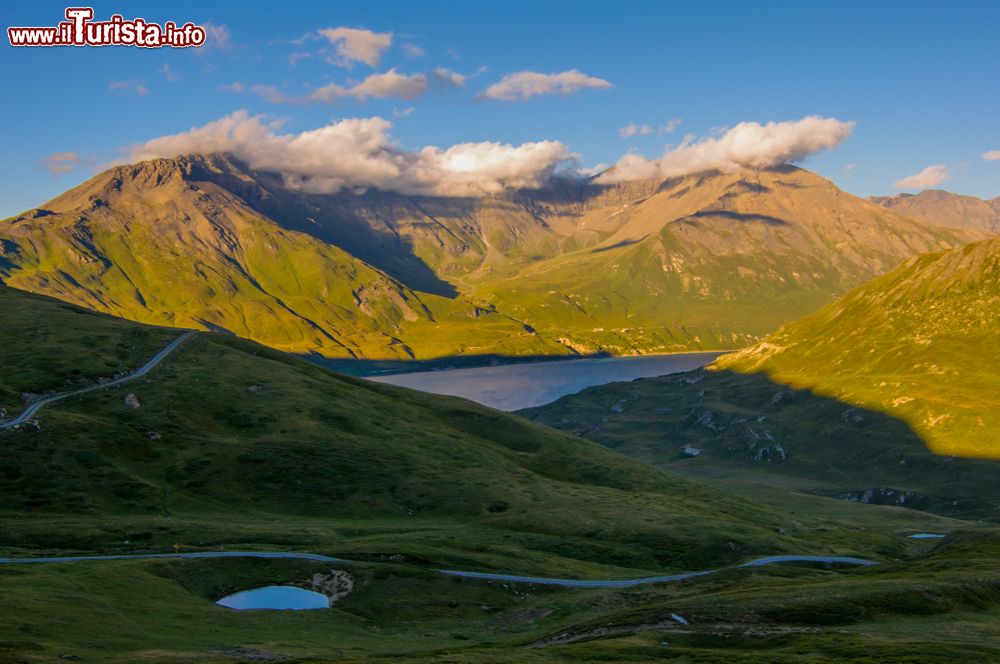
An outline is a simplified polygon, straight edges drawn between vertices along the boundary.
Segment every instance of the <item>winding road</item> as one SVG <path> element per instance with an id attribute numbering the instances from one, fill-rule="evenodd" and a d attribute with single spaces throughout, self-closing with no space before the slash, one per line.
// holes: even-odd
<path id="1" fill-rule="evenodd" d="M 620 588 L 677 581 L 717 573 L 727 569 L 749 568 L 781 563 L 798 562 L 868 566 L 878 565 L 878 562 L 856 557 L 829 556 L 782 555 L 759 558 L 731 567 L 661 576 L 612 580 L 584 580 L 512 575 L 482 572 L 435 569 L 431 571 L 444 575 L 483 580 L 527 583 L 577 588 Z M 227 552 L 207 552 L 148 554 L 128 554 L 93 556 L 47 557 L 25 558 L 0 558 L 0 564 L 29 564 L 146 559 L 264 558 L 298 559 L 322 562 L 350 563 L 355 561 L 318 554 L 290 552 L 259 552 L 231 551 Z"/>
<path id="2" fill-rule="evenodd" d="M 41 400 L 30 405 L 15 418 L 0 423 L 0 430 L 15 428 L 25 423 L 33 417 L 38 410 L 47 405 L 71 397 L 94 391 L 117 386 L 142 377 L 155 367 L 181 344 L 196 334 L 196 331 L 187 331 L 172 341 L 142 366 L 135 371 L 110 381 L 96 384 L 76 390 L 57 394 Z"/>
<path id="3" fill-rule="evenodd" d="M 678 581 L 717 573 L 727 569 L 747 568 L 789 562 L 801 562 L 866 566 L 878 565 L 876 561 L 853 557 L 832 556 L 781 555 L 755 559 L 732 567 L 633 579 L 591 580 L 567 579 L 444 569 L 432 569 L 435 573 L 457 577 L 493 581 L 515 582 L 578 588 L 618 588 Z M 20 558 L 0 558 L 0 564 L 43 564 L 150 559 L 269 558 L 274 559 L 295 559 L 350 564 L 350 560 L 318 554 L 293 552 L 210 551 L 205 552 L 145 554 L 129 554 Z M 198 332 L 189 331 L 180 335 L 137 370 L 114 380 L 51 396 L 30 405 L 17 417 L 0 423 L 0 429 L 11 429 L 25 423 L 44 406 L 71 397 L 102 389 L 113 387 L 143 377 L 178 347 Z"/>

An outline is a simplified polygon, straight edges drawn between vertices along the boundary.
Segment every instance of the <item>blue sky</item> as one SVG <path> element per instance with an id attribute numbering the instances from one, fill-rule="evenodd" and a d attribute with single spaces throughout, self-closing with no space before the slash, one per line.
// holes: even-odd
<path id="1" fill-rule="evenodd" d="M 391 135 L 406 149 L 489 141 L 515 144 L 557 140 L 578 156 L 582 166 L 615 162 L 629 150 L 654 158 L 689 133 L 700 139 L 741 122 L 790 121 L 813 115 L 855 122 L 853 133 L 836 148 L 812 156 L 803 164 L 858 195 L 895 193 L 894 182 L 940 164 L 949 178 L 939 187 L 985 197 L 1000 196 L 1000 160 L 986 161 L 981 154 L 1000 149 L 1000 2 L 918 3 L 693 2 L 689 3 L 619 2 L 590 7 L 580 2 L 467 3 L 410 1 L 353 3 L 101 2 L 93 4 L 97 20 L 117 13 L 154 22 L 208 22 L 215 27 L 205 49 L 70 48 L 14 49 L 5 42 L 0 55 L 5 94 L 0 109 L 6 155 L 0 175 L 0 215 L 6 216 L 37 205 L 94 174 L 96 168 L 128 154 L 129 147 L 217 120 L 239 110 L 284 122 L 279 132 L 299 133 L 346 118 L 382 117 L 392 122 Z M 267 85 L 288 100 L 302 100 L 317 89 L 334 84 L 344 90 L 388 69 L 413 77 L 441 67 L 465 76 L 463 87 L 429 83 L 427 92 L 411 99 L 340 98 L 331 103 L 274 103 L 249 89 Z M 544 94 L 520 102 L 481 98 L 483 91 L 513 72 L 559 73 L 574 70 L 612 84 L 566 94 Z M 338 57 L 335 44 L 316 31 L 339 26 L 393 34 L 376 63 Z M 66 5 L 35 1 L 6 7 L 3 25 L 56 25 Z M 77 162 L 59 162 L 65 173 L 51 173 L 46 159 L 63 151 L 75 153 Z M 621 128 L 649 124 L 653 133 L 621 137 Z M 672 119 L 683 120 L 671 134 L 659 131 Z"/>

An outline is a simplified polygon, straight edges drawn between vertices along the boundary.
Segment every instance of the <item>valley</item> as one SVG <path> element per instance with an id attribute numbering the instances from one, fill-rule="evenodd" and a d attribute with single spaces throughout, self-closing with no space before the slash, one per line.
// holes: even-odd
<path id="1" fill-rule="evenodd" d="M 45 1 L 9 4 L 0 57 L 4 158 L 0 173 L 0 664 L 982 664 L 1000 661 L 1000 93 L 999 3 L 619 3 L 605 8 L 564 1 L 449 4 L 422 2 L 253 3 L 188 1 L 72 7 Z"/>
<path id="2" fill-rule="evenodd" d="M 591 388 L 525 414 L 530 418 L 694 477 L 760 481 L 858 501 L 901 505 L 940 513 L 996 521 L 999 507 L 994 490 L 1000 409 L 995 401 L 1000 366 L 992 349 L 1000 336 L 998 300 L 1000 245 L 995 238 L 946 252 L 922 255 L 842 297 L 808 317 L 780 329 L 755 346 L 719 358 L 704 371 Z"/>
<path id="3" fill-rule="evenodd" d="M 960 618 L 961 628 L 983 635 L 996 589 L 988 582 L 994 527 L 969 521 L 965 512 L 947 516 L 805 494 L 775 486 L 767 493 L 712 486 L 626 458 L 592 443 L 454 398 L 439 397 L 339 375 L 289 355 L 219 333 L 199 333 L 137 379 L 49 404 L 36 414 L 38 424 L 0 432 L 6 457 L 0 469 L 2 551 L 5 558 L 104 556 L 105 560 L 0 567 L 6 602 L 1 610 L 5 630 L 0 652 L 24 662 L 65 654 L 116 661 L 167 661 L 178 657 L 223 662 L 244 657 L 451 659 L 457 661 L 522 661 L 604 656 L 610 647 L 639 661 L 661 657 L 664 638 L 678 655 L 750 661 L 765 643 L 770 657 L 794 658 L 801 649 L 889 647 L 902 658 L 923 648 L 907 622 Z M 117 354 L 135 369 L 179 333 L 113 319 L 43 297 L 0 287 L 4 316 L 37 321 L 39 338 L 75 331 L 58 344 L 67 368 L 91 357 L 89 340 L 94 333 L 127 340 Z M 268 584 L 299 584 L 332 568 L 349 573 L 355 588 L 330 611 L 230 613 L 212 602 L 239 589 Z M 870 570 L 817 566 L 808 557 L 864 557 L 881 563 Z M 991 646 L 958 641 L 940 647 L 958 662 L 989 655 Z M 663 585 L 594 588 L 595 582 L 663 575 L 679 579 Z M 25 345 L 18 355 L 22 369 L 50 360 L 46 345 Z M 949 532 L 947 539 L 929 545 L 906 537 L 914 532 Z M 762 556 L 789 556 L 791 566 L 743 565 Z M 105 625 L 99 636 L 80 628 L 97 614 Z M 442 568 L 476 573 L 448 579 L 433 571 Z M 711 565 L 725 568 L 714 575 L 683 576 Z M 307 642 L 293 637 L 304 629 L 318 635 Z M 155 553 L 157 558 L 130 560 L 133 553 Z M 550 578 L 567 579 L 570 587 L 550 586 Z M 136 344 L 150 335 L 158 342 L 151 348 Z"/>

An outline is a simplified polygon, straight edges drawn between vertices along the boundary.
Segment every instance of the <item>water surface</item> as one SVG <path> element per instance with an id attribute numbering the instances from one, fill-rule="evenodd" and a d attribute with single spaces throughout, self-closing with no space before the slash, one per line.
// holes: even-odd
<path id="1" fill-rule="evenodd" d="M 625 381 L 693 370 L 708 364 L 722 353 L 716 352 L 699 352 L 678 354 L 548 361 L 496 366 L 375 376 L 367 377 L 371 380 L 443 395 L 460 396 L 487 406 L 507 411 L 543 405 L 566 395 L 575 393 L 587 387 L 619 381 Z"/>
<path id="2" fill-rule="evenodd" d="M 246 590 L 231 594 L 217 601 L 216 604 L 227 608 L 239 610 L 255 610 L 259 609 L 280 610 L 302 610 L 325 609 L 329 608 L 329 600 L 326 595 L 316 592 L 292 586 L 285 586 L 275 585 Z"/>

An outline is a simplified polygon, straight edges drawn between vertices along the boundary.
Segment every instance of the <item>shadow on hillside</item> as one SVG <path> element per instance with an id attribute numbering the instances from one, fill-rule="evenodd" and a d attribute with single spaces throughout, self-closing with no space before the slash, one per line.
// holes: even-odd
<path id="1" fill-rule="evenodd" d="M 707 209 L 695 213 L 689 216 L 688 219 L 715 218 L 722 218 L 746 223 L 751 222 L 758 222 L 773 226 L 787 226 L 791 224 L 788 221 L 774 216 L 761 214 L 741 213 L 729 210 L 711 209 Z"/>
<path id="2" fill-rule="evenodd" d="M 456 297 L 458 293 L 454 286 L 438 277 L 428 265 L 416 255 L 411 240 L 400 235 L 389 220 L 397 207 L 407 202 L 402 196 L 371 191 L 361 194 L 320 195 L 289 189 L 280 174 L 255 171 L 236 158 L 228 158 L 245 171 L 254 173 L 255 177 L 247 179 L 227 169 L 212 170 L 196 164 L 191 173 L 191 179 L 212 182 L 237 195 L 254 209 L 287 229 L 307 234 L 324 243 L 333 245 L 377 268 L 410 289 L 450 298 Z M 368 210 L 375 211 L 366 217 L 361 213 Z"/>
<path id="3" fill-rule="evenodd" d="M 1000 462 L 937 456 L 907 423 L 891 416 L 772 381 L 767 375 L 699 370 L 692 372 L 593 387 L 541 407 L 519 411 L 519 415 L 601 444 L 621 453 L 704 478 L 747 474 L 766 482 L 787 483 L 781 476 L 800 478 L 815 486 L 815 493 L 861 502 L 909 507 L 962 518 L 1000 519 L 1000 498 L 994 489 L 1000 481 Z M 684 454 L 683 448 L 698 449 L 697 457 Z"/>
<path id="4" fill-rule="evenodd" d="M 584 355 L 522 355 L 514 356 L 499 354 L 489 354 L 452 356 L 428 360 L 410 360 L 332 359 L 326 358 L 316 355 L 305 354 L 300 356 L 311 362 L 338 372 L 360 377 L 429 371 L 441 371 L 454 369 L 509 365 L 529 363 L 601 358 L 611 357 L 604 352 Z"/>
<path id="5" fill-rule="evenodd" d="M 354 209 L 339 202 L 324 210 L 319 223 L 310 222 L 318 212 L 311 210 L 296 210 L 294 203 L 285 202 L 272 206 L 262 201 L 254 203 L 257 208 L 289 229 L 308 234 L 326 243 L 332 244 L 383 272 L 410 289 L 448 298 L 455 298 L 459 293 L 453 285 L 437 276 L 434 272 L 415 252 L 412 240 L 387 227 L 376 230 Z"/>

